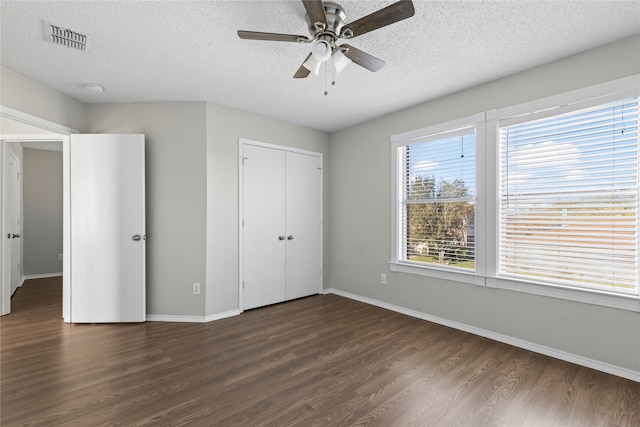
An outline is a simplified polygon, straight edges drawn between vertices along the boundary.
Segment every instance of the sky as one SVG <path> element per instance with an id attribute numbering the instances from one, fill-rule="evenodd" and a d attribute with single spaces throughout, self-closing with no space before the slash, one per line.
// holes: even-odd
<path id="1" fill-rule="evenodd" d="M 437 183 L 443 181 L 452 182 L 457 179 L 463 179 L 470 195 L 475 196 L 475 151 L 476 141 L 475 134 L 471 133 L 465 135 L 457 136 L 410 146 L 410 155 L 409 176 L 414 178 L 417 174 L 427 178 L 435 178 Z"/>

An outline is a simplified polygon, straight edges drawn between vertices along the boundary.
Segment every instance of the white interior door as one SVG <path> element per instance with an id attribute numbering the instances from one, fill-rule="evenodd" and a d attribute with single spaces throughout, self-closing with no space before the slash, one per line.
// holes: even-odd
<path id="1" fill-rule="evenodd" d="M 288 300 L 319 293 L 321 273 L 320 259 L 321 241 L 321 168 L 320 159 L 316 156 L 292 152 L 286 152 L 286 221 L 287 237 L 286 260 L 286 299 Z"/>
<path id="2" fill-rule="evenodd" d="M 11 239 L 10 244 L 10 267 L 11 271 L 10 276 L 11 296 L 21 284 L 21 225 L 20 214 L 21 210 L 20 171 L 19 159 L 11 152 L 8 161 L 8 206 L 9 233 L 6 237 Z"/>
<path id="3" fill-rule="evenodd" d="M 243 162 L 243 243 L 243 308 L 248 309 L 285 301 L 284 279 L 285 275 L 285 265 L 284 261 L 286 244 L 285 201 L 286 180 L 284 151 L 245 144 L 242 152 Z"/>
<path id="4" fill-rule="evenodd" d="M 140 322 L 145 320 L 145 202 L 144 135 L 106 135 L 71 135 L 69 144 L 70 196 L 70 318 L 66 321 L 84 323 L 115 322 Z"/>

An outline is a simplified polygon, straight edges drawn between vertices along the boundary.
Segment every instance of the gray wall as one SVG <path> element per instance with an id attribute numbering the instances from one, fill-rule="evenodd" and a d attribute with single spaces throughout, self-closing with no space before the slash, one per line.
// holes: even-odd
<path id="1" fill-rule="evenodd" d="M 145 133 L 147 145 L 147 313 L 152 315 L 185 316 L 199 316 L 214 315 L 238 309 L 238 138 L 241 137 L 314 151 L 329 155 L 329 134 L 213 104 L 200 102 L 176 103 L 97 104 L 87 106 L 87 133 Z M 201 283 L 201 295 L 192 295 L 192 286 L 194 282 Z M 325 199 L 328 199 L 329 173 L 325 171 Z M 329 228 L 325 222 L 325 236 Z M 328 270 L 328 253 L 325 266 Z M 325 207 L 328 216 L 328 200 Z"/>
<path id="2" fill-rule="evenodd" d="M 0 66 L 0 105 L 7 107 L 62 125 L 81 131 L 84 129 L 85 117 L 85 104 L 73 98 L 31 79 L 8 68 Z"/>
<path id="3" fill-rule="evenodd" d="M 62 274 L 62 261 L 58 261 L 58 254 L 63 254 L 63 185 L 62 152 L 24 148 L 23 153 L 23 225 L 22 229 L 23 275 Z"/>
<path id="4" fill-rule="evenodd" d="M 330 202 L 329 192 L 330 162 L 329 134 L 230 108 L 208 103 L 207 108 L 207 291 L 206 311 L 207 315 L 238 309 L 238 259 L 238 150 L 240 137 L 253 140 L 323 153 L 324 165 L 323 201 L 324 213 L 324 275 L 325 287 L 328 287 L 329 268 L 328 239 L 330 227 L 328 217 Z"/>
<path id="5" fill-rule="evenodd" d="M 206 283 L 206 187 L 207 183 L 206 164 L 206 104 L 202 102 L 174 102 L 170 103 L 98 104 L 87 105 L 86 133 L 145 133 L 146 149 L 146 178 L 147 274 L 147 315 L 170 315 L 203 316 L 205 309 L 205 294 L 192 295 L 192 283 Z"/>
<path id="6" fill-rule="evenodd" d="M 507 106 L 634 74 L 640 73 L 640 37 L 633 37 L 613 44 L 417 106 L 333 134 L 331 144 L 331 230 L 330 241 L 331 286 L 336 289 L 517 339 L 640 372 L 640 313 L 502 290 L 486 288 L 402 273 L 389 273 L 391 240 L 391 160 L 390 135 L 462 117 L 490 109 Z M 380 284 L 380 273 L 389 274 L 386 286 Z M 358 178 L 366 175 L 368 185 L 363 187 Z"/>

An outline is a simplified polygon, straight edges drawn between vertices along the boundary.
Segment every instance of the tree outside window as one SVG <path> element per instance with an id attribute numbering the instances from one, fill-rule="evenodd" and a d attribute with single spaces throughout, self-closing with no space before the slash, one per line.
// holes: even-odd
<path id="1" fill-rule="evenodd" d="M 473 133 L 415 144 L 403 147 L 404 157 L 404 211 L 405 218 L 403 244 L 405 261 L 432 264 L 469 269 L 475 269 L 475 201 L 474 197 L 475 167 L 475 136 Z"/>

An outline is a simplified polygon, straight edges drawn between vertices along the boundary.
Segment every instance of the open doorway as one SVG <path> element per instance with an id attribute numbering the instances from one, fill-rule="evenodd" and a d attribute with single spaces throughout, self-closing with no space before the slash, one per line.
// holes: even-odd
<path id="1" fill-rule="evenodd" d="M 59 298 L 51 303 L 61 307 L 62 302 L 63 222 L 63 160 L 62 145 L 60 141 L 34 141 L 26 140 L 14 140 L 5 146 L 5 175 L 6 181 L 4 203 L 7 216 L 5 224 L 6 232 L 10 275 L 8 295 L 3 291 L 2 298 L 6 295 L 11 304 L 17 295 L 23 293 L 26 287 L 41 286 L 46 283 L 57 288 L 53 294 L 59 294 Z M 29 301 L 38 301 L 32 295 Z"/>
<path id="2" fill-rule="evenodd" d="M 63 181 L 62 162 L 63 156 L 62 141 L 68 139 L 68 135 L 77 131 L 2 107 L 1 112 L 2 128 L 0 153 L 3 169 L 0 174 L 0 199 L 2 206 L 0 217 L 0 225 L 2 229 L 2 244 L 0 244 L 0 259 L 2 263 L 2 274 L 0 286 L 0 314 L 7 314 L 11 312 L 11 297 L 16 291 L 15 279 L 12 275 L 15 269 L 10 268 L 14 260 L 20 265 L 18 288 L 30 280 L 45 280 L 59 287 L 62 280 L 63 265 Z M 20 181 L 17 200 L 8 191 L 11 187 L 10 172 L 6 165 L 7 159 L 16 158 L 20 165 Z M 20 226 L 19 233 L 11 231 L 12 212 L 17 209 Z M 21 246 L 17 251 L 13 243 L 15 234 L 19 234 Z M 62 316 L 62 310 L 57 309 L 58 316 Z M 61 302 L 56 300 L 56 305 L 60 306 Z"/>

